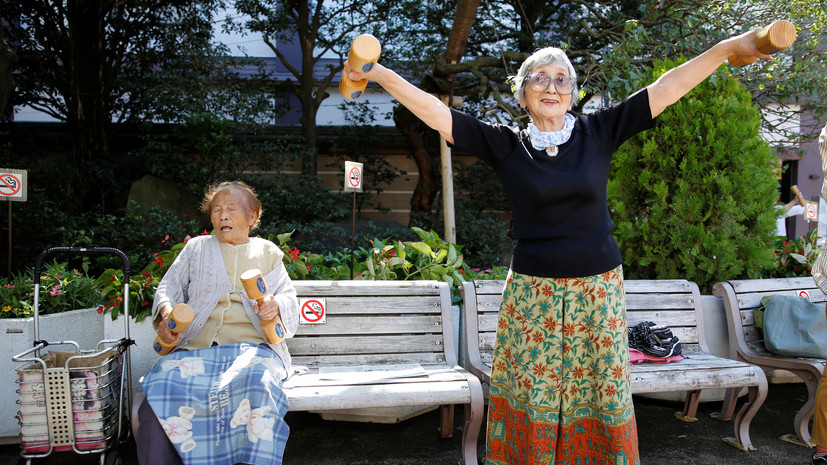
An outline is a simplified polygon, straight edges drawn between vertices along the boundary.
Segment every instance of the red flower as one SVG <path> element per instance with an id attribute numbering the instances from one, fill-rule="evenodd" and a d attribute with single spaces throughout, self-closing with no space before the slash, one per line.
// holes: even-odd
<path id="1" fill-rule="evenodd" d="M 157 257 L 156 259 L 155 257 L 155 261 L 158 266 L 162 266 L 164 261 L 165 260 L 161 257 Z"/>
<path id="2" fill-rule="evenodd" d="M 465 274 L 465 270 L 464 269 L 460 269 L 459 271 L 461 274 Z"/>
<path id="3" fill-rule="evenodd" d="M 100 306 L 99 308 L 98 306 L 97 312 L 98 314 L 102 314 L 104 309 L 104 306 Z"/>
<path id="4" fill-rule="evenodd" d="M 148 301 L 144 301 L 143 304 L 145 306 L 149 305 Z"/>
<path id="5" fill-rule="evenodd" d="M 208 233 L 206 229 L 202 232 L 202 235 L 209 235 L 209 231 Z"/>
<path id="6" fill-rule="evenodd" d="M 111 279 L 112 281 L 116 281 L 116 277 L 115 275 L 111 275 Z"/>

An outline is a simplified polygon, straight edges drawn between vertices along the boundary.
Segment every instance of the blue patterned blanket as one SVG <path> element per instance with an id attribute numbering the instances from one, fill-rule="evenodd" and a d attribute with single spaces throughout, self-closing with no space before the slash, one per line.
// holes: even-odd
<path id="1" fill-rule="evenodd" d="M 260 465 L 280 464 L 289 432 L 284 416 L 288 409 L 288 402 L 280 387 L 286 376 L 285 367 L 276 353 L 266 347 L 251 344 L 237 343 L 190 351 L 174 352 L 160 359 L 140 383 L 150 405 L 158 417 L 167 435 L 187 465 L 231 465 L 237 463 Z"/>

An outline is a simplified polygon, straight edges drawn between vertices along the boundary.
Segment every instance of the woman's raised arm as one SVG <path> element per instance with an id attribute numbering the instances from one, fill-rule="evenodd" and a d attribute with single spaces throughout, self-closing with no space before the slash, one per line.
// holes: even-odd
<path id="1" fill-rule="evenodd" d="M 345 71 L 349 78 L 355 81 L 366 79 L 377 82 L 381 86 L 392 96 L 427 125 L 440 133 L 447 142 L 453 143 L 452 128 L 452 119 L 449 108 L 434 96 L 418 88 L 400 76 L 392 70 L 376 63 L 371 70 L 365 73 L 355 72 L 346 62 Z"/>

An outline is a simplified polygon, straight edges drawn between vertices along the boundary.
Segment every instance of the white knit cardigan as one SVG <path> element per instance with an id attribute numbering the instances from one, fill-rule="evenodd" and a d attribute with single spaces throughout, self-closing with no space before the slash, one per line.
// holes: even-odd
<path id="1" fill-rule="evenodd" d="M 168 270 L 157 287 L 153 303 L 153 320 L 157 319 L 160 305 L 165 302 L 173 304 L 186 303 L 192 307 L 195 313 L 194 319 L 189 327 L 181 336 L 177 347 L 182 346 L 200 332 L 222 296 L 232 291 L 234 287 L 227 276 L 217 237 L 204 235 L 190 239 Z M 282 359 L 288 374 L 291 373 L 291 358 L 285 341 L 289 338 L 294 335 L 298 325 L 299 313 L 296 291 L 283 264 L 279 265 L 264 277 L 269 293 L 273 294 L 278 304 L 282 321 L 286 334 L 285 340 L 276 344 L 269 344 Z M 245 311 L 253 325 L 262 337 L 261 318 L 254 312 L 253 302 L 241 291 L 241 297 Z M 265 239 L 254 237 L 250 241 L 265 241 Z M 282 252 L 273 243 L 276 253 Z"/>

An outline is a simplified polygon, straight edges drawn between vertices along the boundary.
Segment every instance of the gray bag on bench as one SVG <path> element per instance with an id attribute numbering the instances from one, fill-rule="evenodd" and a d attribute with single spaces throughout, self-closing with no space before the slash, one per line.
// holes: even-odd
<path id="1" fill-rule="evenodd" d="M 777 295 L 763 297 L 761 303 L 765 310 L 763 326 L 764 342 L 767 349 L 776 354 L 805 357 L 827 358 L 827 318 L 825 318 L 825 306 L 814 304 L 804 297 Z"/>

